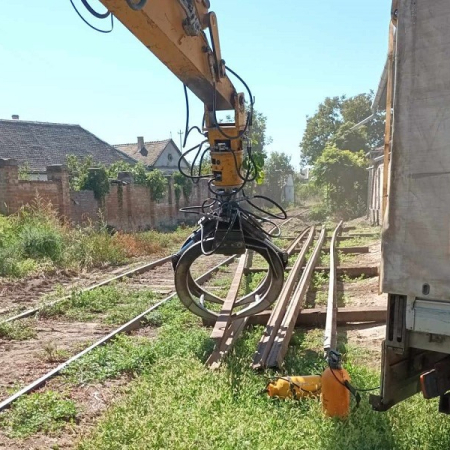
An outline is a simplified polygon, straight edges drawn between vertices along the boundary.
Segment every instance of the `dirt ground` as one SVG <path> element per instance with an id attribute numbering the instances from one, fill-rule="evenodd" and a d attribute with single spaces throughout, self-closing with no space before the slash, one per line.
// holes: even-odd
<path id="1" fill-rule="evenodd" d="M 0 339 L 0 398 L 6 398 L 10 390 L 18 386 L 26 385 L 56 367 L 62 362 L 58 356 L 62 354 L 64 360 L 80 351 L 90 343 L 107 334 L 113 327 L 97 323 L 75 322 L 61 322 L 53 320 L 40 320 L 35 329 L 37 333 L 36 338 L 22 341 L 8 341 Z"/>
<path id="2" fill-rule="evenodd" d="M 11 280 L 0 278 L 0 321 L 18 312 L 35 307 L 48 299 L 58 298 L 68 294 L 73 290 L 81 289 L 90 286 L 144 264 L 150 260 L 155 260 L 159 258 L 155 256 L 154 258 L 146 257 L 137 258 L 131 263 L 116 268 L 106 267 L 83 272 L 79 273 L 66 270 L 56 271 L 53 273 L 39 274 L 22 280 Z"/>

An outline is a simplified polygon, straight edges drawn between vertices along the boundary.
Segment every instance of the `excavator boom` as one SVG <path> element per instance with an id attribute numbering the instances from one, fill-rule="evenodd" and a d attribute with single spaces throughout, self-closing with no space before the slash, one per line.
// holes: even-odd
<path id="1" fill-rule="evenodd" d="M 216 110 L 235 110 L 236 91 L 231 81 L 225 73 L 224 63 L 221 57 L 216 15 L 209 11 L 209 2 L 205 0 L 155 0 L 147 1 L 143 7 L 137 11 L 132 9 L 125 0 L 100 0 L 108 10 L 164 64 L 203 102 L 210 112 L 213 108 L 213 98 L 216 97 Z M 211 45 L 204 30 L 209 32 L 211 39 Z"/>

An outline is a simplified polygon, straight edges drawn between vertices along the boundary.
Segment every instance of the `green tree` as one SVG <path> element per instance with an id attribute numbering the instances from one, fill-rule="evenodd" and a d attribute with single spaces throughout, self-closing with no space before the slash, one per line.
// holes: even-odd
<path id="1" fill-rule="evenodd" d="M 264 180 L 265 171 L 264 170 L 265 162 L 267 157 L 266 146 L 272 142 L 272 138 L 267 135 L 267 117 L 263 114 L 254 109 L 253 114 L 252 127 L 249 136 L 252 148 L 252 156 L 258 171 L 258 175 L 256 182 L 260 185 Z M 247 162 L 245 162 L 244 167 L 245 169 Z"/>
<path id="2" fill-rule="evenodd" d="M 163 198 L 167 188 L 167 180 L 163 173 L 159 169 L 155 169 L 152 171 L 147 173 L 146 177 L 146 181 L 145 185 L 149 187 L 152 200 L 159 201 Z"/>
<path id="3" fill-rule="evenodd" d="M 303 165 L 314 164 L 328 145 L 335 145 L 341 149 L 354 151 L 365 150 L 382 145 L 384 133 L 384 113 L 377 112 L 374 118 L 364 126 L 356 130 L 349 130 L 352 126 L 372 115 L 371 107 L 374 95 L 373 91 L 348 98 L 344 96 L 339 97 L 327 98 L 320 104 L 316 113 L 312 116 L 307 118 L 306 128 L 300 146 L 302 153 L 302 161 Z"/>
<path id="4" fill-rule="evenodd" d="M 261 153 L 266 154 L 265 148 L 272 143 L 272 138 L 269 136 L 267 136 L 267 117 L 263 114 L 254 109 L 253 114 L 252 128 L 249 137 L 252 144 L 252 148 L 255 153 Z"/>
<path id="5" fill-rule="evenodd" d="M 337 216 L 343 219 L 347 219 L 361 215 L 365 212 L 367 189 L 367 161 L 363 152 L 352 152 L 348 150 L 341 150 L 333 146 L 326 148 L 316 161 L 312 173 L 315 185 L 322 190 L 325 198 L 324 201 L 326 208 L 322 208 L 322 210 Z"/>
<path id="6" fill-rule="evenodd" d="M 80 190 L 89 190 L 93 191 L 95 198 L 102 203 L 105 197 L 109 193 L 110 187 L 107 171 L 103 166 L 98 168 L 92 168 L 88 171 L 87 176 L 83 179 L 84 181 L 82 185 L 80 185 Z"/>
<path id="7" fill-rule="evenodd" d="M 85 184 L 87 180 L 89 168 L 100 165 L 94 163 L 93 158 L 91 155 L 83 158 L 79 158 L 74 155 L 67 155 L 67 165 L 69 176 L 69 184 L 71 189 L 78 191 L 82 189 Z"/>
<path id="8" fill-rule="evenodd" d="M 331 137 L 328 143 L 342 150 L 349 150 L 353 152 L 357 152 L 363 150 L 365 154 L 370 148 L 369 145 L 367 129 L 365 125 L 357 128 L 353 128 L 355 124 L 354 122 L 345 122 L 340 126 L 335 135 Z"/>
<path id="9" fill-rule="evenodd" d="M 163 173 L 157 169 L 149 172 L 142 163 L 131 164 L 124 161 L 118 161 L 112 164 L 107 168 L 101 164 L 96 164 L 91 156 L 79 160 L 75 155 L 67 155 L 67 161 L 70 184 L 71 188 L 75 190 L 93 190 L 95 197 L 101 199 L 109 192 L 109 183 L 108 179 L 117 179 L 119 172 L 124 171 L 131 173 L 135 184 L 145 186 L 149 188 L 151 197 L 154 201 L 158 201 L 162 199 L 167 189 L 167 180 Z M 93 166 L 99 168 L 94 172 L 88 170 Z"/>

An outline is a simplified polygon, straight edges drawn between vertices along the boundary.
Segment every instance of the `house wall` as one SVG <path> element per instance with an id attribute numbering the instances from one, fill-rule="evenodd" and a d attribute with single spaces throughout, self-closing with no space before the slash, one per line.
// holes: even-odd
<path id="1" fill-rule="evenodd" d="M 156 161 L 154 167 L 167 173 L 172 173 L 178 171 L 178 162 L 180 155 L 178 150 L 171 141 L 164 150 Z M 181 163 L 183 169 L 186 173 L 189 168 L 186 162 L 183 160 Z M 170 154 L 173 159 L 170 160 Z"/>
<path id="2" fill-rule="evenodd" d="M 75 224 L 84 224 L 97 221 L 101 218 L 109 225 L 117 229 L 128 231 L 172 226 L 184 222 L 197 221 L 197 216 L 180 212 L 179 208 L 188 206 L 183 198 L 177 203 L 174 192 L 172 179 L 168 176 L 168 189 L 163 199 L 158 202 L 152 200 L 148 188 L 131 183 L 126 185 L 111 183 L 110 191 L 101 202 L 94 198 L 93 191 L 71 191 L 69 187 L 69 178 L 64 166 L 47 166 L 47 173 L 48 181 L 22 181 L 18 179 L 18 166 L 16 160 L 6 159 L 0 159 L 0 214 L 13 214 L 22 206 L 33 202 L 38 198 L 45 202 L 50 202 L 58 211 L 60 216 Z M 206 182 L 202 182 L 199 186 L 194 185 L 193 191 L 189 203 L 193 205 L 201 204 L 202 200 L 209 196 Z"/>

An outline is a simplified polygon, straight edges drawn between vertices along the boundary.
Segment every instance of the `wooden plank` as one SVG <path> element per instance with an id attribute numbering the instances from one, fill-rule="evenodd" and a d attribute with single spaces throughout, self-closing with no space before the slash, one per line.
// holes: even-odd
<path id="1" fill-rule="evenodd" d="M 339 308 L 337 314 L 337 324 L 356 323 L 372 322 L 375 323 L 385 323 L 387 312 L 386 307 L 374 307 L 370 308 L 366 307 L 346 307 L 344 308 Z M 298 316 L 296 322 L 296 327 L 320 327 L 325 326 L 326 314 L 326 309 L 322 308 L 313 308 L 309 309 L 303 309 Z M 250 317 L 247 325 L 267 325 L 272 312 L 271 310 L 267 310 Z M 207 326 L 213 326 L 214 322 L 206 323 Z"/>
<path id="2" fill-rule="evenodd" d="M 327 355 L 330 350 L 337 348 L 337 318 L 336 320 L 337 312 L 337 282 L 336 269 L 337 265 L 336 242 L 342 224 L 342 220 L 334 230 L 331 241 L 330 248 L 329 284 L 327 304 L 327 313 L 324 338 L 324 349 Z"/>
<path id="3" fill-rule="evenodd" d="M 394 26 L 391 21 L 389 28 L 388 55 L 387 87 L 386 107 L 385 126 L 384 140 L 383 185 L 382 207 L 381 212 L 381 220 L 383 223 L 388 200 L 388 184 L 390 159 L 392 120 L 393 93 L 394 73 L 394 54 L 395 50 L 394 39 Z"/>
<path id="4" fill-rule="evenodd" d="M 361 234 L 356 234 L 341 236 L 338 237 L 338 241 L 343 241 L 356 239 L 361 238 L 373 238 L 374 240 L 380 238 L 380 233 L 365 233 L 363 234 L 359 233 Z"/>
<path id="5" fill-rule="evenodd" d="M 240 257 L 238 265 L 229 290 L 213 330 L 211 334 L 211 338 L 218 340 L 222 339 L 225 333 L 226 329 L 229 324 L 231 320 L 231 316 L 234 304 L 238 296 L 239 289 L 241 281 L 244 271 L 246 259 L 246 253 Z"/>
<path id="6" fill-rule="evenodd" d="M 336 272 L 337 276 L 346 275 L 351 278 L 356 278 L 362 276 L 364 276 L 368 278 L 378 276 L 379 272 L 379 266 L 362 266 L 360 267 L 337 267 Z M 329 267 L 319 266 L 313 269 L 315 271 L 329 273 Z M 267 271 L 267 269 L 257 268 L 248 269 L 248 273 L 256 273 L 260 272 Z M 291 271 L 292 269 L 291 267 L 287 267 L 284 271 Z"/>
<path id="7" fill-rule="evenodd" d="M 288 348 L 289 342 L 292 336 L 295 326 L 296 320 L 304 301 L 314 270 L 316 264 L 319 259 L 321 251 L 326 235 L 326 229 L 323 227 L 314 251 L 307 264 L 301 278 L 296 290 L 292 297 L 285 315 L 273 344 L 266 362 L 266 367 L 280 367 L 283 361 Z"/>
<path id="8" fill-rule="evenodd" d="M 369 247 L 367 246 L 355 246 L 353 247 L 341 247 L 337 249 L 339 253 L 346 254 L 362 254 L 369 253 Z M 325 247 L 327 248 L 323 248 L 323 252 L 327 254 L 330 252 L 330 247 Z"/>
<path id="9" fill-rule="evenodd" d="M 353 238 L 364 237 L 380 237 L 380 231 L 376 231 L 378 232 L 371 232 L 353 233 L 348 233 L 348 235 L 346 235 Z M 341 238 L 342 236 L 338 237 Z"/>
<path id="10" fill-rule="evenodd" d="M 283 288 L 262 336 L 260 340 L 255 354 L 253 360 L 253 368 L 257 368 L 264 365 L 274 340 L 287 308 L 291 296 L 296 284 L 300 278 L 301 270 L 306 258 L 306 254 L 314 239 L 315 227 L 311 226 L 308 237 L 304 244 L 301 252 L 294 264 L 293 269 L 290 273 Z"/>

